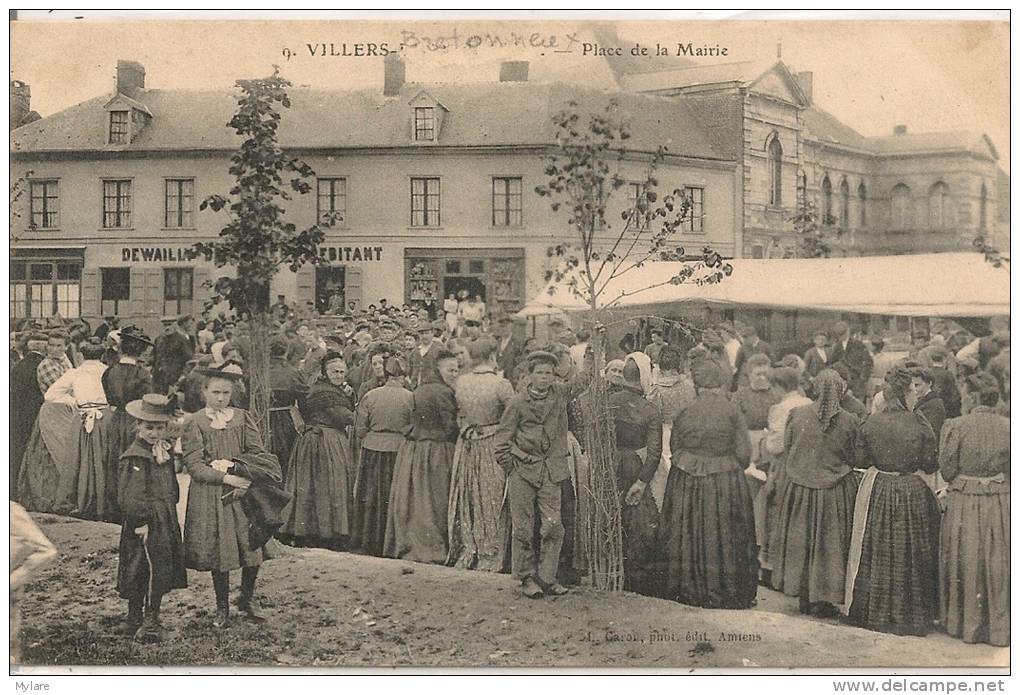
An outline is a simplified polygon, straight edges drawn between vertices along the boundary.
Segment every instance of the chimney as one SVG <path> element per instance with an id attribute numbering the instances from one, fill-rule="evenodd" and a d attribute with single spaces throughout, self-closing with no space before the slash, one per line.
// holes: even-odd
<path id="1" fill-rule="evenodd" d="M 139 91 L 145 89 L 145 68 L 139 63 L 134 61 L 122 60 L 118 60 L 117 64 L 116 83 L 116 92 L 132 98 L 136 97 Z"/>
<path id="2" fill-rule="evenodd" d="M 907 134 L 907 125 L 896 125 L 893 132 L 895 136 L 902 136 Z"/>
<path id="3" fill-rule="evenodd" d="M 405 82 L 406 69 L 405 64 L 401 56 L 395 52 L 391 52 L 385 56 L 384 63 L 384 87 L 383 92 L 384 96 L 398 96 Z"/>
<path id="4" fill-rule="evenodd" d="M 507 61 L 501 63 L 499 80 L 502 82 L 528 82 L 529 65 L 529 61 Z"/>
<path id="5" fill-rule="evenodd" d="M 10 128 L 14 129 L 26 123 L 30 112 L 30 86 L 23 82 L 18 80 L 12 80 L 10 83 Z"/>
<path id="6" fill-rule="evenodd" d="M 809 101 L 813 101 L 813 72 L 809 71 L 805 71 L 796 73 L 796 80 L 800 88 L 805 94 Z"/>

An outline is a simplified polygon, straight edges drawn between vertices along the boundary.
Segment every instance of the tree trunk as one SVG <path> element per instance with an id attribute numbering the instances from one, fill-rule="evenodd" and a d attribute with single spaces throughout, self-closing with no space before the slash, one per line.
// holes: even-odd
<path id="1" fill-rule="evenodd" d="M 250 396 L 250 411 L 258 426 L 263 439 L 264 446 L 268 449 L 270 445 L 269 411 L 271 396 L 269 377 L 269 340 L 270 334 L 269 315 L 263 311 L 252 315 L 250 332 L 251 340 L 251 348 L 250 363 L 246 366 L 249 378 Z"/>
<path id="2" fill-rule="evenodd" d="M 605 346 L 600 334 L 593 330 L 593 376 L 590 387 L 581 399 L 584 427 L 585 447 L 589 461 L 589 477 L 583 493 L 588 495 L 586 533 L 589 570 L 594 588 L 602 590 L 621 591 L 624 585 L 621 507 L 621 491 L 617 491 L 615 452 L 615 426 L 610 412 L 607 386 L 601 375 L 605 364 Z M 598 313 L 592 308 L 593 326 L 597 321 Z"/>

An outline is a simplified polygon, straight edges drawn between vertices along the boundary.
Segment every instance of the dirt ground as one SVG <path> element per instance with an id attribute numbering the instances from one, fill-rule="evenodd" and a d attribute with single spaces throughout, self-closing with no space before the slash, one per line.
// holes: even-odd
<path id="1" fill-rule="evenodd" d="M 1008 667 L 1009 649 L 967 644 L 938 633 L 924 638 L 885 635 L 798 615 L 795 600 L 761 588 L 757 608 L 748 611 L 704 610 L 628 593 L 606 594 L 582 587 L 563 597 L 529 600 L 517 595 L 510 577 L 319 550 L 283 548 L 282 556 L 263 564 L 258 592 L 267 622 L 259 626 L 236 617 L 226 632 L 212 628 L 213 594 L 209 574 L 189 572 L 190 588 L 170 593 L 162 602 L 166 639 L 159 645 L 139 645 L 112 632 L 127 606 L 115 593 L 118 527 L 41 514 L 33 516 L 61 552 L 60 559 L 27 587 L 21 605 L 23 662 L 34 665 L 230 666 L 261 665 L 304 667 L 334 666 L 635 667 L 677 668 L 748 667 Z M 240 573 L 232 573 L 232 591 L 236 591 Z"/>

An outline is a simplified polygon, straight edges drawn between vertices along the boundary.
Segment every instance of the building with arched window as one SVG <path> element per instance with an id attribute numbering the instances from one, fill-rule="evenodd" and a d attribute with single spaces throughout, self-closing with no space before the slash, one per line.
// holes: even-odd
<path id="1" fill-rule="evenodd" d="M 768 146 L 769 170 L 769 202 L 771 206 L 782 207 L 782 185 L 783 149 L 779 139 L 778 135 L 774 135 L 771 139 Z"/>
<path id="2" fill-rule="evenodd" d="M 949 188 L 944 182 L 940 181 L 933 185 L 929 191 L 928 200 L 928 220 L 929 228 L 933 230 L 945 230 L 949 224 L 950 210 L 950 205 Z"/>
<path id="3" fill-rule="evenodd" d="M 708 245 L 727 257 L 795 256 L 800 245 L 793 219 L 810 204 L 824 223 L 853 232 L 828 238 L 834 254 L 869 255 L 970 249 L 978 234 L 1008 249 L 1008 176 L 997 165 L 998 153 L 987 136 L 972 132 L 910 133 L 903 126 L 886 136 L 863 136 L 814 103 L 812 72 L 795 72 L 781 61 L 705 63 L 682 59 L 653 72 L 607 58 L 596 86 L 528 80 L 527 65 L 519 60 L 488 83 L 406 83 L 402 60 L 386 59 L 381 87 L 355 91 L 294 88 L 280 131 L 281 147 L 295 151 L 318 174 L 310 194 L 288 204 L 288 220 L 302 228 L 316 223 L 327 229 L 322 264 L 280 274 L 272 289 L 299 304 L 365 306 L 382 298 L 394 303 L 428 301 L 460 289 L 481 290 L 487 303 L 514 310 L 543 285 L 550 241 L 563 233 L 568 221 L 534 191 L 543 178 L 542 157 L 556 145 L 553 114 L 573 103 L 594 114 L 614 98 L 631 127 L 620 174 L 627 180 L 605 218 L 619 221 L 638 198 L 649 155 L 668 143 L 668 152 L 657 174 L 661 191 L 684 190 L 694 207 L 678 233 L 678 244 L 694 250 Z M 11 252 L 11 315 L 97 317 L 110 312 L 134 319 L 200 310 L 215 267 L 190 253 L 195 242 L 215 239 L 221 222 L 198 205 L 206 196 L 230 190 L 229 158 L 238 140 L 225 124 L 236 107 L 236 94 L 227 89 L 202 91 L 146 88 L 144 66 L 120 60 L 114 90 L 11 131 L 11 179 L 24 181 Z M 31 113 L 29 85 L 11 84 L 12 115 Z"/>

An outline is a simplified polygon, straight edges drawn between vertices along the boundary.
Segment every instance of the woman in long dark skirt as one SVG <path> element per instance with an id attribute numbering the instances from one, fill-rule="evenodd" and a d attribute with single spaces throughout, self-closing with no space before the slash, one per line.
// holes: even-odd
<path id="1" fill-rule="evenodd" d="M 967 415 L 945 421 L 939 450 L 940 472 L 949 485 L 941 534 L 940 574 L 941 588 L 940 616 L 947 633 L 968 643 L 984 642 L 998 646 L 1009 646 L 1010 640 L 1010 420 L 994 411 L 1000 397 L 995 377 L 982 373 L 968 378 L 968 390 L 980 402 Z"/>
<path id="2" fill-rule="evenodd" d="M 448 508 L 454 450 L 458 434 L 456 401 L 453 386 L 459 372 L 457 356 L 446 349 L 436 354 L 436 369 L 431 375 L 427 373 L 412 395 L 411 431 L 399 450 L 395 464 L 389 504 L 384 550 L 385 556 L 443 565 L 448 557 Z"/>
<path id="3" fill-rule="evenodd" d="M 660 410 L 644 397 L 641 386 L 639 366 L 632 360 L 627 360 L 623 370 L 624 384 L 608 397 L 615 428 L 616 449 L 615 456 L 617 489 L 621 496 L 621 520 L 623 535 L 624 585 L 625 590 L 648 594 L 653 592 L 655 539 L 659 523 L 659 515 L 649 485 L 660 463 L 662 443 L 662 423 Z"/>
<path id="4" fill-rule="evenodd" d="M 797 407 L 791 412 L 785 431 L 785 471 L 783 488 L 778 491 L 778 517 L 775 531 L 772 581 L 774 588 L 790 596 L 799 596 L 801 612 L 832 616 L 844 599 L 846 564 L 853 524 L 853 513 L 858 486 L 851 467 L 859 420 L 839 406 L 847 383 L 835 372 L 826 368 L 814 378 L 815 400 L 813 404 Z"/>
<path id="5" fill-rule="evenodd" d="M 361 552 L 381 557 L 383 553 L 393 471 L 398 451 L 411 427 L 412 393 L 404 387 L 404 366 L 402 360 L 392 357 L 384 364 L 388 379 L 384 385 L 367 392 L 356 408 L 355 439 L 361 443 L 361 453 L 355 489 L 354 513 L 352 524 L 352 547 Z"/>
<path id="6" fill-rule="evenodd" d="M 305 424 L 292 449 L 285 489 L 293 495 L 288 519 L 279 532 L 281 536 L 302 545 L 318 546 L 340 550 L 346 548 L 350 538 L 355 474 L 346 430 L 353 422 L 353 406 L 349 386 L 345 385 L 346 366 L 341 353 L 329 352 L 321 359 L 321 376 L 301 401 L 301 411 Z"/>
<path id="7" fill-rule="evenodd" d="M 283 471 L 284 481 L 289 477 L 288 464 L 297 433 L 292 412 L 299 399 L 306 391 L 304 379 L 299 369 L 287 361 L 288 344 L 282 336 L 273 339 L 270 345 L 270 354 L 269 383 L 271 390 L 269 451 L 277 456 Z"/>
<path id="8" fill-rule="evenodd" d="M 856 499 L 845 595 L 845 609 L 852 623 L 869 629 L 897 634 L 927 635 L 934 626 L 937 604 L 939 527 L 941 522 L 939 504 L 928 486 L 915 472 L 933 473 L 937 469 L 936 444 L 932 429 L 924 417 L 907 409 L 906 397 L 911 385 L 911 374 L 898 365 L 888 371 L 884 390 L 885 410 L 870 416 L 861 429 L 857 439 L 856 458 L 859 465 L 867 467 Z"/>
<path id="9" fill-rule="evenodd" d="M 659 554 L 666 564 L 660 590 L 665 598 L 696 606 L 715 608 L 749 608 L 756 603 L 758 564 L 752 502 L 744 471 L 751 459 L 749 435 L 742 414 L 723 394 L 724 376 L 714 360 L 699 359 L 691 367 L 698 396 L 675 420 L 671 435 L 672 463 L 661 512 Z"/>
<path id="10" fill-rule="evenodd" d="M 101 380 L 111 410 L 110 421 L 107 426 L 106 459 L 107 500 L 105 521 L 120 522 L 117 485 L 112 483 L 119 480 L 119 457 L 135 440 L 135 419 L 125 411 L 126 405 L 141 398 L 145 394 L 155 391 L 149 370 L 137 362 L 145 351 L 152 346 L 152 342 L 134 326 L 128 326 L 121 330 L 120 355 L 118 362 L 109 367 L 102 375 Z"/>

